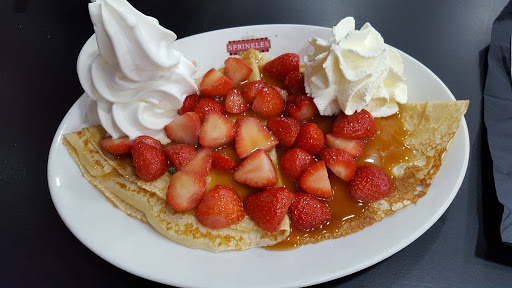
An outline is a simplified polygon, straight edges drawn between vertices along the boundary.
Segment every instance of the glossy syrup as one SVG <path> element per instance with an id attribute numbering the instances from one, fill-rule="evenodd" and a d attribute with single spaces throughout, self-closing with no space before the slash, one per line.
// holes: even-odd
<path id="1" fill-rule="evenodd" d="M 356 160 L 356 166 L 367 165 L 372 165 L 380 168 L 390 177 L 391 183 L 395 186 L 395 178 L 392 172 L 393 167 L 408 160 L 415 152 L 406 145 L 404 141 L 408 135 L 408 131 L 403 128 L 399 113 L 389 117 L 375 119 L 378 132 L 373 138 L 366 141 L 363 152 Z M 304 243 L 308 243 L 308 238 L 318 239 L 333 238 L 328 235 L 334 235 L 338 233 L 343 225 L 360 217 L 368 207 L 370 203 L 356 200 L 351 197 L 348 188 L 348 183 L 342 180 L 329 171 L 329 176 L 334 194 L 333 198 L 326 201 L 332 212 L 330 220 L 326 224 L 311 231 L 300 231 L 291 224 L 291 232 L 287 239 L 267 249 L 272 250 L 287 250 L 296 248 Z M 320 126 L 324 133 L 328 133 L 333 120 L 328 117 L 314 120 Z"/>

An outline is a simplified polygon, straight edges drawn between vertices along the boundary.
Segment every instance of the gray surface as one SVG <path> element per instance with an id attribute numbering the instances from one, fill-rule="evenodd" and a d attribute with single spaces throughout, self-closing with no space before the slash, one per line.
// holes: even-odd
<path id="1" fill-rule="evenodd" d="M 368 21 L 382 34 L 386 42 L 414 57 L 436 73 L 458 99 L 469 99 L 471 103 L 466 118 L 471 140 L 471 155 L 466 177 L 453 203 L 435 225 L 409 246 L 382 262 L 355 274 L 320 285 L 322 287 L 512 287 L 512 249 L 501 243 L 499 237 L 499 224 L 502 208 L 497 202 L 489 158 L 482 121 L 482 94 L 488 44 L 490 40 L 492 22 L 507 2 L 503 0 L 437 1 L 371 1 L 367 0 L 337 1 L 202 1 L 183 1 L 143 1 L 132 1 L 136 8 L 159 19 L 162 25 L 173 30 L 180 37 L 233 26 L 282 23 L 332 26 L 345 16 L 355 16 L 357 28 Z M 0 48 L 0 94 L 4 100 L 0 108 L 3 139 L 0 143 L 0 200 L 2 206 L 0 262 L 0 287 L 79 287 L 132 286 L 153 287 L 161 285 L 129 274 L 113 266 L 90 251 L 71 234 L 59 217 L 51 201 L 46 181 L 46 161 L 52 137 L 60 121 L 82 91 L 75 72 L 76 59 L 80 49 L 93 31 L 87 12 L 87 1 L 11 1 L 0 1 L 0 34 L 3 38 Z"/>

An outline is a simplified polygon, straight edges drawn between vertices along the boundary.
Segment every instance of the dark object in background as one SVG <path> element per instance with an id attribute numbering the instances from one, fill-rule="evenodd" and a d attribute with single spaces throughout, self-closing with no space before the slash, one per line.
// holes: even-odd
<path id="1" fill-rule="evenodd" d="M 510 73 L 511 65 L 511 49 L 510 45 L 511 41 L 512 23 L 512 2 L 509 2 L 494 22 L 488 56 L 488 67 L 484 93 L 484 120 L 487 130 L 487 136 L 490 152 L 492 157 L 494 178 L 495 186 L 498 199 L 503 205 L 503 215 L 500 229 L 502 241 L 512 245 L 512 81 Z"/>

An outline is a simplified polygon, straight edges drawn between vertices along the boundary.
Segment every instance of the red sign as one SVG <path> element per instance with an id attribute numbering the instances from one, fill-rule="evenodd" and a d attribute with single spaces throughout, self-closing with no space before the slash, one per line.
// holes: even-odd
<path id="1" fill-rule="evenodd" d="M 256 39 L 241 40 L 233 41 L 229 41 L 227 45 L 227 52 L 231 55 L 237 55 L 240 51 L 244 51 L 252 48 L 253 49 L 258 50 L 261 52 L 268 52 L 271 47 L 269 38 L 258 38 Z"/>

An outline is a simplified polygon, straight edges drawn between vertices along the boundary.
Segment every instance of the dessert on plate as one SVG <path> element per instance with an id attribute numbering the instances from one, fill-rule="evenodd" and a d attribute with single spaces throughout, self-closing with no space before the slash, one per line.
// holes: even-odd
<path id="1" fill-rule="evenodd" d="M 365 228 L 418 200 L 425 195 L 442 162 L 442 158 L 452 139 L 467 108 L 468 101 L 432 102 L 408 102 L 406 81 L 400 56 L 393 48 L 385 44 L 380 34 L 368 23 L 356 31 L 353 17 L 346 18 L 334 27 L 332 39 L 309 39 L 314 51 L 302 60 L 295 52 L 285 53 L 274 58 L 251 48 L 225 60 L 223 67 L 212 67 L 203 75 L 195 75 L 196 65 L 171 47 L 176 35 L 160 26 L 156 19 L 143 15 L 125 1 L 98 1 L 88 5 L 96 33 L 83 48 L 78 61 L 79 78 L 85 91 L 91 98 L 87 113 L 90 125 L 81 130 L 64 135 L 63 141 L 85 178 L 123 212 L 149 224 L 166 237 L 184 246 L 212 251 L 239 250 L 257 247 L 286 249 L 348 235 Z"/>

